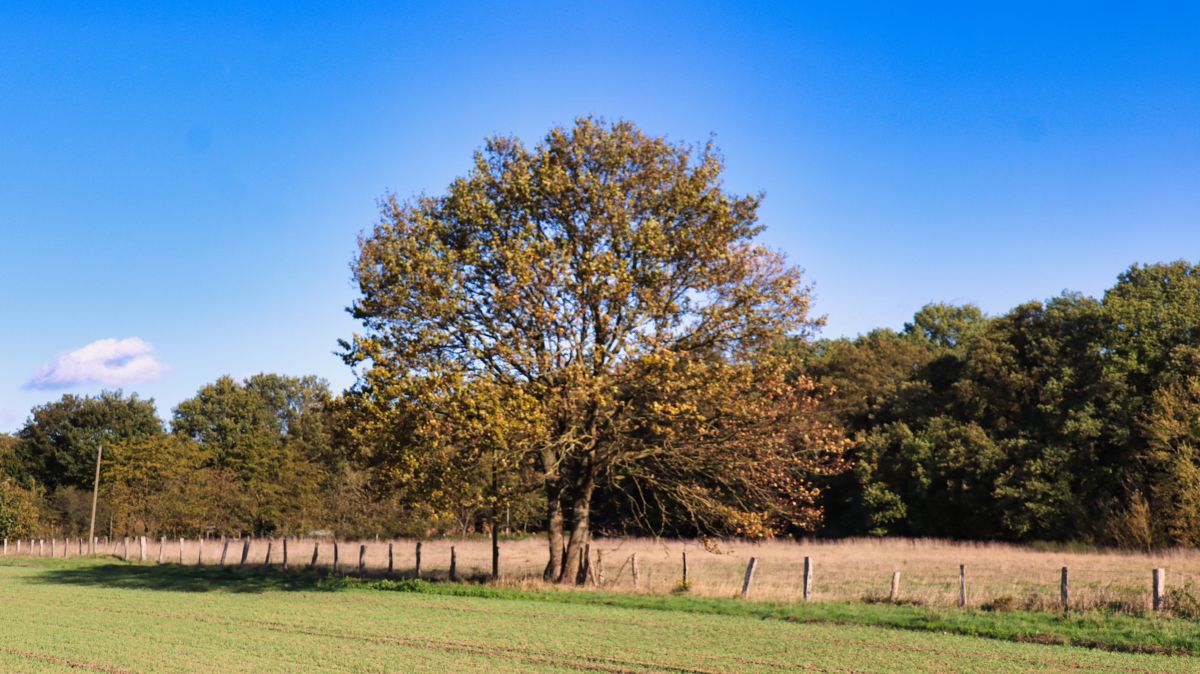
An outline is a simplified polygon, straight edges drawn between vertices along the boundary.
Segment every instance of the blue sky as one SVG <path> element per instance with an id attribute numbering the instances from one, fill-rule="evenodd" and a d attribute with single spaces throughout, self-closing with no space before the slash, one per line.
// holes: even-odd
<path id="1" fill-rule="evenodd" d="M 340 390 L 352 377 L 332 352 L 356 327 L 343 310 L 353 297 L 348 268 L 358 232 L 373 223 L 380 195 L 439 191 L 468 166 L 470 154 L 488 134 L 515 134 L 529 141 L 583 113 L 626 119 L 677 140 L 701 141 L 713 132 L 728 161 L 727 187 L 738 192 L 764 191 L 765 240 L 807 270 L 830 335 L 853 335 L 877 326 L 898 327 L 926 301 L 975 302 L 991 313 L 1069 289 L 1099 295 L 1129 263 L 1200 257 L 1200 16 L 1185 5 L 1014 4 L 951 3 L 904 10 L 895 3 L 676 3 L 275 4 L 169 7 L 164 2 L 114 7 L 2 2 L 0 31 L 0 431 L 17 428 L 32 406 L 68 393 L 96 393 L 108 382 L 156 399 L 164 413 L 209 380 L 264 371 L 322 375 Z"/>

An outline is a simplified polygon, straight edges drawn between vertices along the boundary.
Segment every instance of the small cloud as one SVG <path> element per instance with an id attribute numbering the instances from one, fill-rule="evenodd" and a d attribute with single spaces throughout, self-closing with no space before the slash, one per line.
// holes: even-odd
<path id="1" fill-rule="evenodd" d="M 59 389 L 91 384 L 118 386 L 149 382 L 160 378 L 166 371 L 166 367 L 153 355 L 154 346 L 136 337 L 124 339 L 104 339 L 93 342 L 79 349 L 61 355 L 37 370 L 24 387 L 32 389 Z"/>

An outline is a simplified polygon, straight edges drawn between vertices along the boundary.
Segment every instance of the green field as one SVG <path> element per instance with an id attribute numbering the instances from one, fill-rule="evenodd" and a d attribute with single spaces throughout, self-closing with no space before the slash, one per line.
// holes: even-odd
<path id="1" fill-rule="evenodd" d="M 438 592 L 385 592 L 311 577 L 117 564 L 82 560 L 62 561 L 9 560 L 0 565 L 0 671 L 209 672 L 386 671 L 603 671 L 656 671 L 1019 672 L 1036 671 L 1177 672 L 1200 671 L 1200 660 L 1178 656 L 1125 653 L 881 627 L 767 619 L 754 612 L 725 616 L 704 603 L 671 611 L 669 602 L 653 608 L 606 604 L 574 598 L 561 601 L 500 591 L 496 597 L 453 596 Z"/>

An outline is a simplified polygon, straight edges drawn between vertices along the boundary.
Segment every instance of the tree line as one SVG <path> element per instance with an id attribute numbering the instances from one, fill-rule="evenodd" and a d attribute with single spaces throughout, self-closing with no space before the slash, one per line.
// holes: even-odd
<path id="1" fill-rule="evenodd" d="M 291 535 L 325 531 L 344 537 L 523 531 L 547 537 L 547 580 L 574 581 L 587 543 L 595 533 L 691 536 L 912 535 L 1015 540 L 1074 540 L 1129 546 L 1196 545 L 1200 537 L 1200 269 L 1185 262 L 1131 267 L 1100 300 L 1071 293 L 987 317 L 977 307 L 934 304 L 922 308 L 902 330 L 879 329 L 853 339 L 818 339 L 821 320 L 810 315 L 811 292 L 795 266 L 759 243 L 761 195 L 734 195 L 722 185 L 723 158 L 712 144 L 686 145 L 646 134 L 632 124 L 584 117 L 528 147 L 515 138 L 491 138 L 443 195 L 383 199 L 377 224 L 363 233 L 352 269 L 359 293 L 350 309 L 362 331 L 341 342 L 341 356 L 357 376 L 353 387 L 336 394 L 318 378 L 260 374 L 240 381 L 223 376 L 178 405 L 164 425 L 151 402 L 118 392 L 64 398 L 34 409 L 18 433 L 0 438 L 0 533 L 12 537 L 37 531 L 86 532 L 96 452 L 103 446 L 101 529 L 120 535 Z"/>

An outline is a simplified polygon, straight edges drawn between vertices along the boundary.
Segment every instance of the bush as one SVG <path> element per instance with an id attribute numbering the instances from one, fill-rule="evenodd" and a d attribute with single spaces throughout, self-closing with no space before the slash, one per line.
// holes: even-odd
<path id="1" fill-rule="evenodd" d="M 20 487 L 11 480 L 6 479 L 0 482 L 0 538 L 18 538 L 30 536 L 38 528 L 38 495 L 31 491 Z"/>

